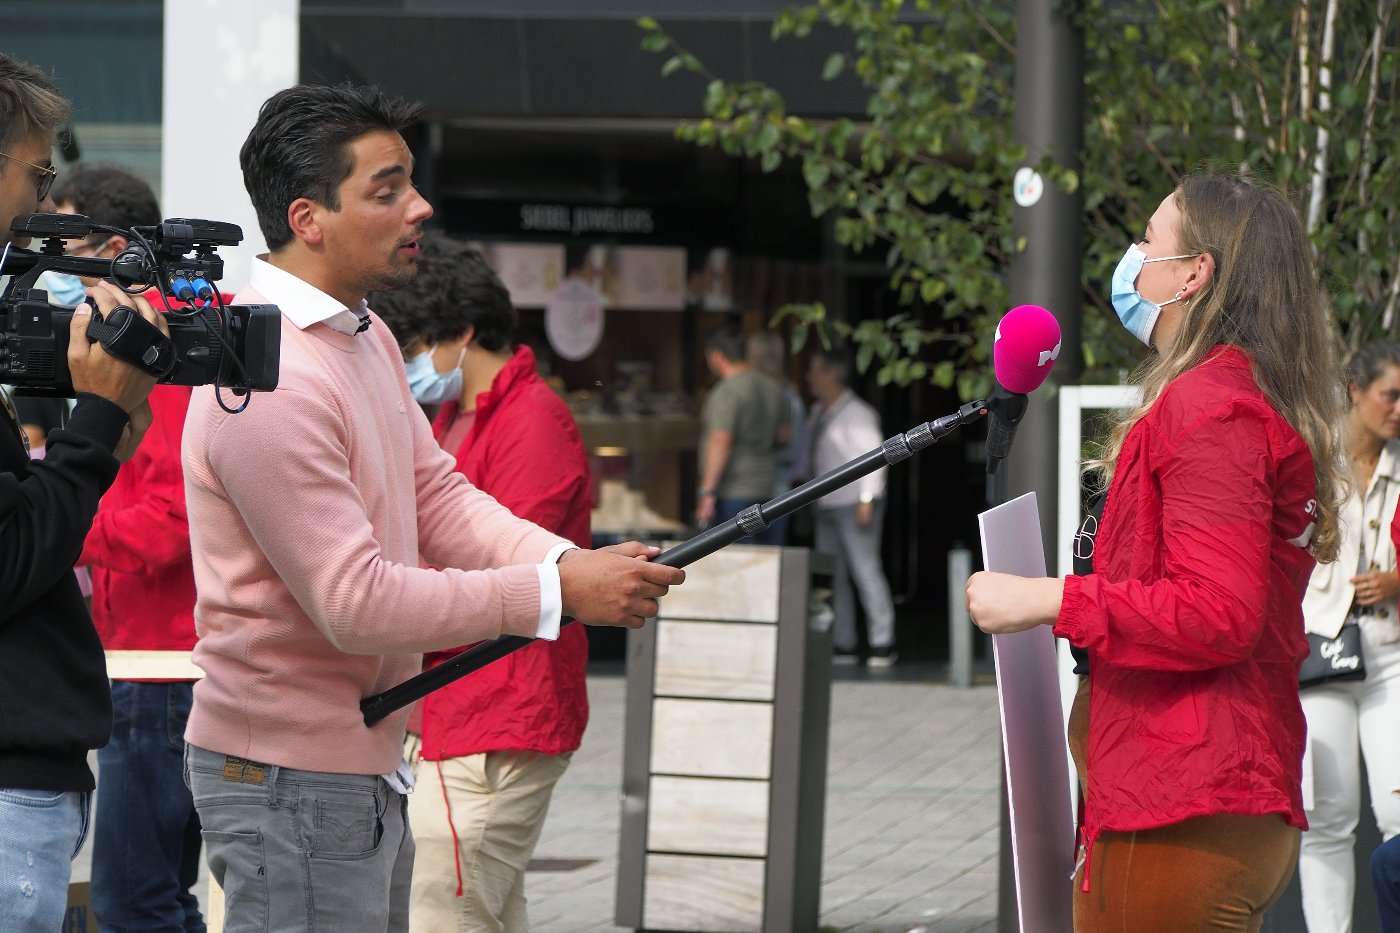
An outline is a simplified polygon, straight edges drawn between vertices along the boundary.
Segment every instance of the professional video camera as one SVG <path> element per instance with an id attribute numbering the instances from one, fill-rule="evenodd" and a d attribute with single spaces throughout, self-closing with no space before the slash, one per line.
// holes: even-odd
<path id="1" fill-rule="evenodd" d="M 110 280 L 132 295 L 154 286 L 162 293 L 170 334 L 168 338 L 133 309 L 122 305 L 104 317 L 96 308 L 86 336 L 112 354 L 157 377 L 158 382 L 191 386 L 211 384 L 245 397 L 239 411 L 246 407 L 250 390 L 272 391 L 279 381 L 280 311 L 273 305 L 227 305 L 211 283 L 222 277 L 223 263 L 214 249 L 242 241 L 242 230 L 236 224 L 194 219 L 169 219 L 156 226 L 123 229 L 94 224 L 82 215 L 31 214 L 17 217 L 11 227 L 13 233 L 43 240 L 38 252 L 7 247 L 0 257 L 0 273 L 14 276 L 0 299 L 0 383 L 14 385 L 20 394 L 70 396 L 74 394 L 67 358 L 72 309 L 49 304 L 46 291 L 34 286 L 42 273 L 48 270 Z M 63 240 L 89 237 L 93 232 L 117 234 L 130 244 L 113 259 L 65 256 Z M 171 306 L 170 298 L 184 303 L 183 307 Z"/>

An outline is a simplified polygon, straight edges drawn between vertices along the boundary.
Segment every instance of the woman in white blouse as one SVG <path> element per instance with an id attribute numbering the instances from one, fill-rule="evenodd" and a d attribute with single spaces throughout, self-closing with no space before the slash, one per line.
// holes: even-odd
<path id="1" fill-rule="evenodd" d="M 1359 626 L 1366 675 L 1362 680 L 1334 681 L 1302 688 L 1302 703 L 1308 725 L 1308 751 L 1304 775 L 1305 787 L 1311 772 L 1312 800 L 1305 799 L 1310 829 L 1303 835 L 1299 862 L 1305 919 L 1310 933 L 1350 933 L 1355 885 L 1353 848 L 1359 815 L 1361 769 L 1358 749 L 1364 753 L 1375 819 L 1386 840 L 1400 832 L 1400 798 L 1391 792 L 1400 782 L 1400 622 L 1396 555 L 1390 532 L 1400 490 L 1400 345 L 1374 341 L 1358 351 L 1346 369 L 1349 409 L 1342 428 L 1353 487 L 1342 513 L 1343 544 L 1337 561 L 1316 566 L 1303 602 L 1306 631 L 1334 640 L 1348 621 Z"/>

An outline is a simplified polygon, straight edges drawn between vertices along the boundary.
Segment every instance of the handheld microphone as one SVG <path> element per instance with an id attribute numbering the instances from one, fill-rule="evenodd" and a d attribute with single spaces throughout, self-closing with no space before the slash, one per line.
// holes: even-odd
<path id="1" fill-rule="evenodd" d="M 1029 394 L 1044 382 L 1061 350 L 1061 332 L 1057 321 L 1049 311 L 1036 305 L 1023 305 L 1012 309 L 998 322 L 993 348 L 993 361 L 997 387 L 988 400 L 987 474 L 995 474 L 1011 448 L 1017 427 L 1026 410 Z"/>

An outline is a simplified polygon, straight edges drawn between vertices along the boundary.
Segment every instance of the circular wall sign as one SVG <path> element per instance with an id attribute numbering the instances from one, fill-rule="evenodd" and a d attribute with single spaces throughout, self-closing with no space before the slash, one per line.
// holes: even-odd
<path id="1" fill-rule="evenodd" d="M 1015 202 L 1022 207 L 1030 207 L 1037 203 L 1041 198 L 1044 192 L 1044 181 L 1041 175 L 1030 167 L 1024 166 L 1016 171 L 1013 180 L 1013 194 Z"/>
<path id="2" fill-rule="evenodd" d="M 604 324 L 604 298 L 595 287 L 577 278 L 568 278 L 552 293 L 546 306 L 544 321 L 547 338 L 551 346 L 562 358 L 572 361 L 582 360 L 592 354 L 601 341 Z"/>

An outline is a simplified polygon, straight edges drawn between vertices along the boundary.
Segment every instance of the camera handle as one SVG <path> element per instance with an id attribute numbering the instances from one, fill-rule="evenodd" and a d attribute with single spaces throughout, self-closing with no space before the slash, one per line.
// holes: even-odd
<path id="1" fill-rule="evenodd" d="M 987 414 L 989 403 L 980 399 L 961 406 L 958 411 L 886 440 L 883 445 L 763 504 L 751 506 L 738 515 L 663 552 L 652 562 L 682 568 L 740 539 L 762 532 L 769 524 L 882 467 L 901 462 L 954 430 Z M 394 687 L 362 699 L 360 706 L 366 726 L 374 726 L 394 711 L 486 665 L 532 643 L 534 639 L 518 636 L 504 636 L 476 645 Z M 562 623 L 569 624 L 574 620 L 565 618 Z"/>
<path id="2" fill-rule="evenodd" d="M 157 378 L 168 375 L 176 363 L 174 347 L 170 339 L 132 307 L 120 304 L 104 317 L 95 306 L 86 334 L 90 341 L 100 343 L 109 354 Z"/>

